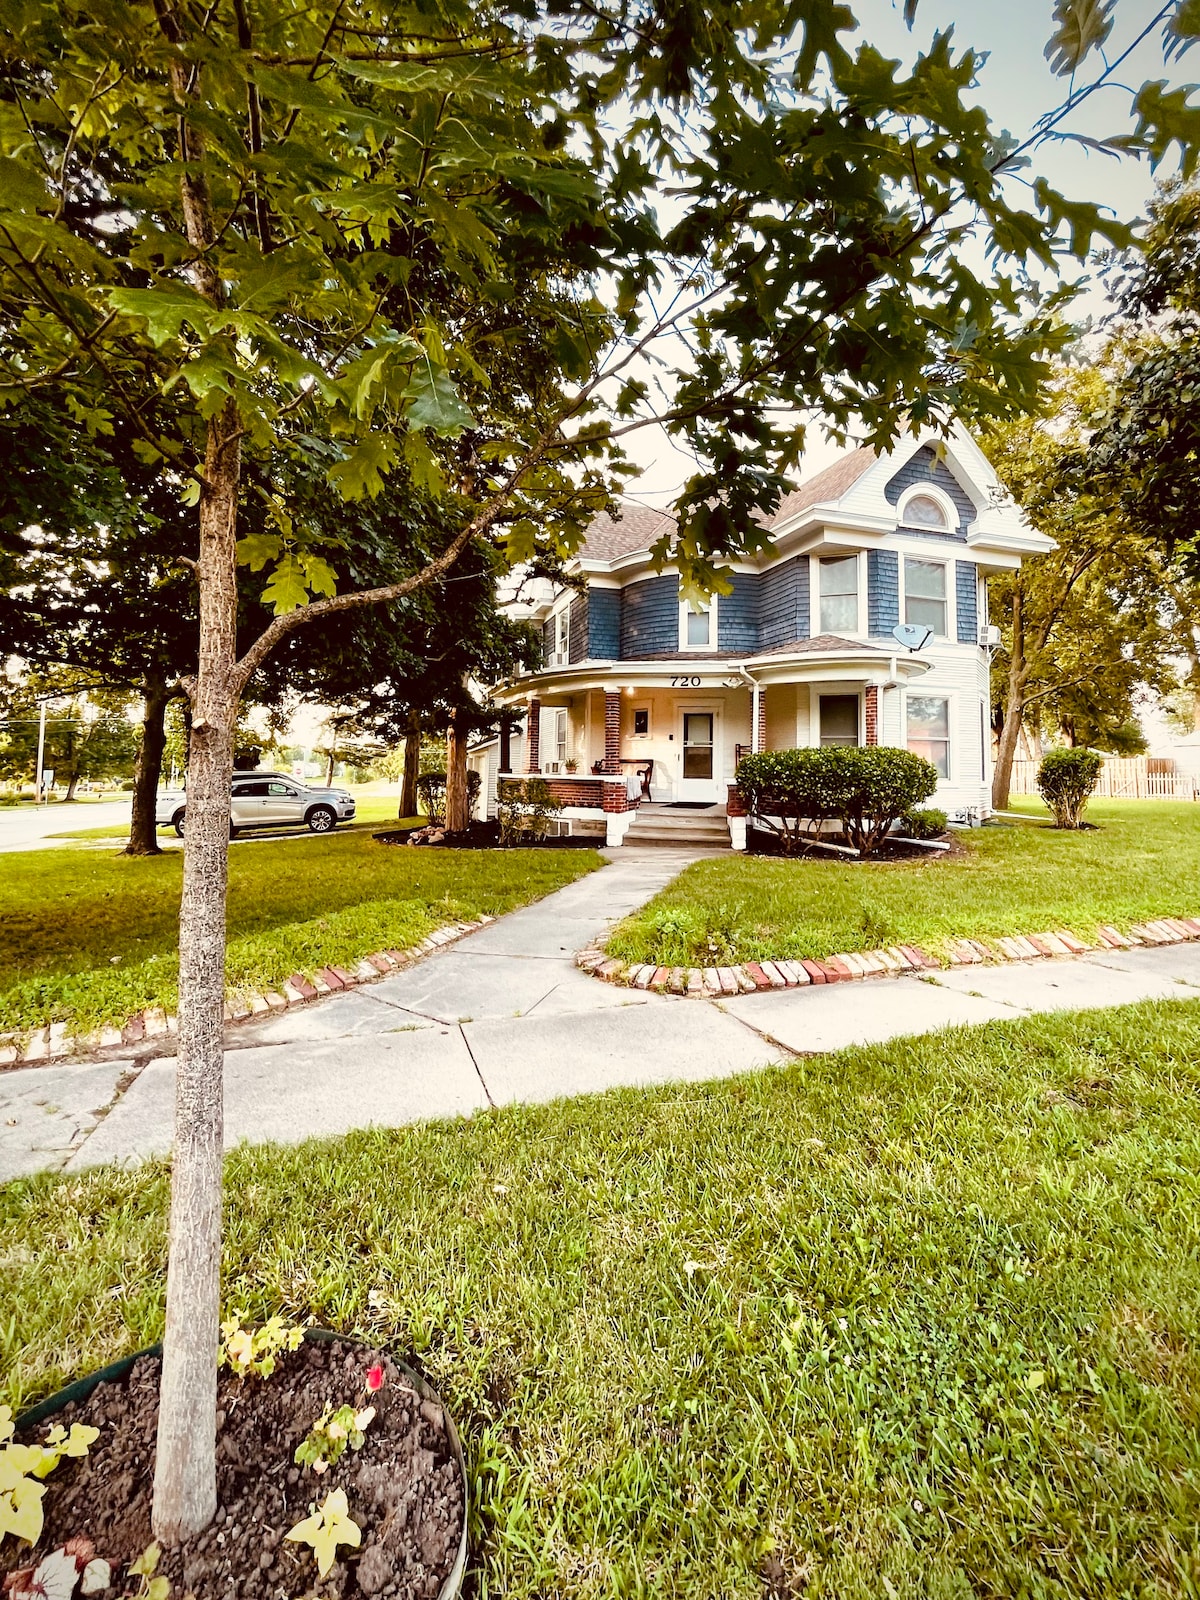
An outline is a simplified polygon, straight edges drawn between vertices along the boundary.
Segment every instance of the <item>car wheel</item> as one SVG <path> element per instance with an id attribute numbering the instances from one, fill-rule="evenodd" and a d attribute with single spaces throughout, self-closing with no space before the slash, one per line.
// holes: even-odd
<path id="1" fill-rule="evenodd" d="M 176 812 L 172 818 L 172 824 L 177 835 L 182 838 L 184 836 L 185 808 Z"/>
<path id="2" fill-rule="evenodd" d="M 307 826 L 313 833 L 323 833 L 329 831 L 335 826 L 336 816 L 333 810 L 326 806 L 316 806 L 309 811 L 306 817 Z"/>

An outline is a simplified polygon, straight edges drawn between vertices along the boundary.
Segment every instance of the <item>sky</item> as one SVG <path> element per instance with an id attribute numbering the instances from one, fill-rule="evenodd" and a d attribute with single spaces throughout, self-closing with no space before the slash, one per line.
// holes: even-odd
<path id="1" fill-rule="evenodd" d="M 1052 30 L 1053 0 L 920 0 L 912 33 L 905 27 L 900 0 L 849 0 L 864 37 L 887 55 L 910 63 L 938 31 L 953 28 L 955 44 L 989 54 L 980 71 L 975 100 L 988 110 L 993 124 L 1023 139 L 1040 116 L 1063 102 L 1070 83 L 1052 73 L 1043 52 Z M 1103 155 L 1073 141 L 1048 141 L 1034 150 L 1024 180 L 1041 175 L 1070 198 L 1097 201 L 1126 222 L 1141 216 L 1156 181 L 1146 162 Z M 667 506 L 690 474 L 692 463 L 655 429 L 628 438 L 629 455 L 644 469 L 625 491 L 631 498 Z M 1073 113 L 1064 128 L 1096 139 L 1133 128 L 1129 92 L 1109 87 L 1096 93 Z M 1148 79 L 1166 78 L 1177 85 L 1200 73 L 1200 52 L 1164 67 L 1158 29 L 1132 54 L 1119 75 L 1125 84 L 1139 85 Z M 1156 0 L 1118 0 L 1115 25 L 1105 48 L 1112 60 L 1137 36 L 1160 8 Z M 801 476 L 820 471 L 842 452 L 813 429 Z M 1096 316 L 1104 305 L 1098 288 L 1084 297 L 1082 310 Z M 1091 81 L 1104 66 L 1094 52 L 1085 63 L 1080 82 Z M 852 49 L 854 35 L 844 34 L 842 42 Z M 1158 176 L 1166 176 L 1173 168 L 1165 163 Z"/>

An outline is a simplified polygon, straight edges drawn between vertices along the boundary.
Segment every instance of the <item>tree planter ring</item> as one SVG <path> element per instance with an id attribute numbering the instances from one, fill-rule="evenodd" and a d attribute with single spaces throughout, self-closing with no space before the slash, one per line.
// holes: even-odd
<path id="1" fill-rule="evenodd" d="M 437 1392 L 416 1372 L 404 1362 L 393 1356 L 393 1361 L 423 1401 L 429 1401 L 441 1408 L 447 1438 L 462 1481 L 463 1525 L 455 1561 L 438 1594 L 437 1600 L 459 1600 L 466 1572 L 468 1551 L 469 1487 L 465 1460 L 460 1440 L 450 1412 Z M 17 1428 L 35 1427 L 51 1419 L 70 1404 L 85 1401 L 101 1383 L 120 1382 L 143 1357 L 162 1358 L 162 1343 L 157 1343 L 120 1359 L 68 1385 L 19 1415 L 15 1420 Z M 311 1343 L 338 1343 L 378 1349 L 360 1337 L 317 1327 L 304 1328 L 304 1341 Z"/>

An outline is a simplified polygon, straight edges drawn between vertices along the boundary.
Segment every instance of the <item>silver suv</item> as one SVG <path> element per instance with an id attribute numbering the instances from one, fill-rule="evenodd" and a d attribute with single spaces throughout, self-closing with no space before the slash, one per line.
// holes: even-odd
<path id="1" fill-rule="evenodd" d="M 244 829 L 305 825 L 314 833 L 330 832 L 339 821 L 353 820 L 356 812 L 355 799 L 345 790 L 310 786 L 286 775 L 260 772 L 234 773 L 232 785 L 230 834 L 233 838 Z M 186 810 L 185 795 L 177 790 L 159 793 L 156 809 L 157 826 L 172 825 L 179 836 L 184 834 Z"/>

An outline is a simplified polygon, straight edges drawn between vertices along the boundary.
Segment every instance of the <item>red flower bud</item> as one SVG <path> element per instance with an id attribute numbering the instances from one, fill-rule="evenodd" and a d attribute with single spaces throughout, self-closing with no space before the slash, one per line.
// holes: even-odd
<path id="1" fill-rule="evenodd" d="M 382 1388 L 384 1381 L 384 1371 L 381 1364 L 376 1364 L 369 1369 L 366 1375 L 366 1389 L 373 1394 Z"/>

